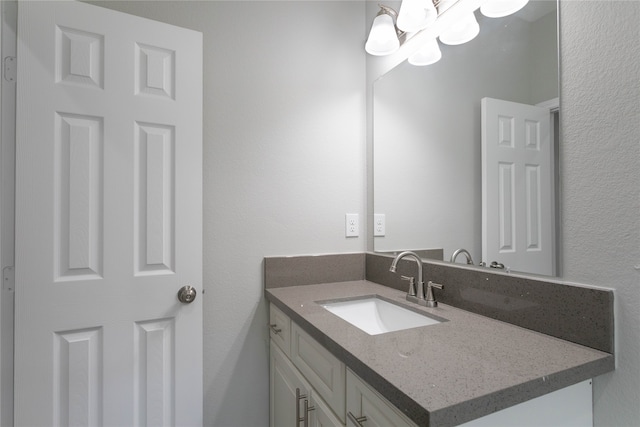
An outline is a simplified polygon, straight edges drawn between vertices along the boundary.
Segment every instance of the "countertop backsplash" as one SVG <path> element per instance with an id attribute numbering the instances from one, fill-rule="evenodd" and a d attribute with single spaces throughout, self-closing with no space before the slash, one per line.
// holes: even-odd
<path id="1" fill-rule="evenodd" d="M 555 279 L 539 277 L 529 277 L 482 269 L 473 269 L 425 260 L 424 264 L 423 281 L 433 281 L 444 285 L 444 290 L 435 290 L 437 300 L 445 304 L 609 353 L 614 353 L 613 291 L 563 283 Z M 393 256 L 371 253 L 356 253 L 278 257 L 266 257 L 264 261 L 265 289 L 290 286 L 366 280 L 400 290 L 406 290 L 407 284 L 400 280 L 400 275 L 416 275 L 415 261 L 402 260 L 399 264 L 397 273 L 388 272 Z"/>

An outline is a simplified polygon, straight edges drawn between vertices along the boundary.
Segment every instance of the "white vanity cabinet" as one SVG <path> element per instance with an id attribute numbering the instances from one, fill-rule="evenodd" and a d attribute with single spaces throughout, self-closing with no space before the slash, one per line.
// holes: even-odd
<path id="1" fill-rule="evenodd" d="M 318 427 L 339 427 L 344 425 L 332 412 L 328 406 L 300 373 L 277 345 L 272 341 L 270 352 L 270 427 L 301 427 L 305 426 Z"/>
<path id="2" fill-rule="evenodd" d="M 345 387 L 345 366 L 303 331 L 276 307 L 271 304 L 270 313 L 271 336 L 270 355 L 270 427 L 344 427 Z M 286 337 L 282 336 L 285 329 L 291 334 Z"/>

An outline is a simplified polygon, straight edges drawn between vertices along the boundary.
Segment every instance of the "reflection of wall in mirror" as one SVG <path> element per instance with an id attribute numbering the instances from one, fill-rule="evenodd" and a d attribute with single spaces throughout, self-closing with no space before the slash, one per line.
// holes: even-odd
<path id="1" fill-rule="evenodd" d="M 537 21 L 529 22 L 515 16 L 496 19 L 486 18 L 477 13 L 481 31 L 478 37 L 467 44 L 456 46 L 440 45 L 443 55 L 440 62 L 427 67 L 416 67 L 403 63 L 376 82 L 374 88 L 374 211 L 386 214 L 386 235 L 375 239 L 375 251 L 426 248 L 443 248 L 446 261 L 457 248 L 464 247 L 470 251 L 476 263 L 481 261 L 481 224 L 480 101 L 484 96 L 523 103 L 534 104 L 558 97 L 557 18 L 554 11 Z"/>

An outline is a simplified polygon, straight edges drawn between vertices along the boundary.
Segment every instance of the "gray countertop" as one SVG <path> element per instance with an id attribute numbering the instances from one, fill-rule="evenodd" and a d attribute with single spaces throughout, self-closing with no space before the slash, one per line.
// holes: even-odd
<path id="1" fill-rule="evenodd" d="M 419 425 L 443 427 L 460 424 L 613 370 L 615 365 L 613 355 L 442 304 L 435 308 L 426 308 L 407 302 L 403 292 L 367 281 L 355 281 L 266 289 L 265 293 L 268 300 L 274 304 L 381 394 Z M 376 335 L 369 335 L 321 307 L 316 301 L 363 296 L 379 295 L 397 302 L 448 320 L 439 324 Z"/>

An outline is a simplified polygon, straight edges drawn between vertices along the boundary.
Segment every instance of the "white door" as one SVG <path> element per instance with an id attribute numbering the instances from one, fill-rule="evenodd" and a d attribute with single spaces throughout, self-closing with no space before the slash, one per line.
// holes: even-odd
<path id="1" fill-rule="evenodd" d="M 515 271 L 554 275 L 555 244 L 554 229 L 555 218 L 554 211 L 553 149 L 550 131 L 551 116 L 548 109 L 489 98 L 482 98 L 482 251 L 483 261 L 490 263 L 495 261 Z"/>
<path id="2" fill-rule="evenodd" d="M 19 3 L 16 188 L 16 313 L 15 370 L 15 424 L 19 426 L 57 425 L 112 426 L 151 425 L 202 425 L 202 204 L 202 34 L 81 3 L 66 1 L 24 2 Z M 192 304 L 178 302 L 178 289 L 189 283 L 199 292 Z"/>

